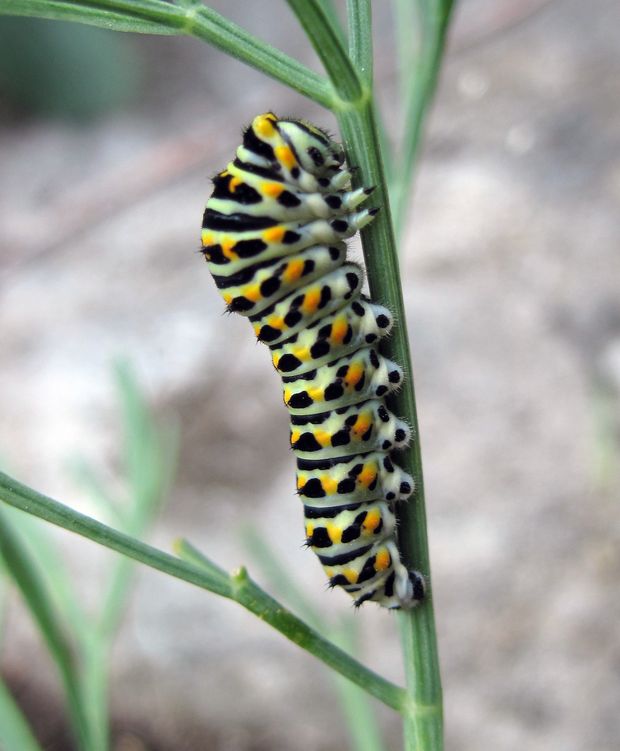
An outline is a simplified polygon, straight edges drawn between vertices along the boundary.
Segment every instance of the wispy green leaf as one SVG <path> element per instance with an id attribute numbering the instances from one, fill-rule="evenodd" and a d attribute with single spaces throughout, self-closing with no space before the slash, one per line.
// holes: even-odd
<path id="1" fill-rule="evenodd" d="M 80 692 L 79 678 L 74 657 L 73 644 L 55 607 L 40 572 L 19 538 L 5 512 L 0 511 L 0 551 L 9 573 L 19 590 L 36 623 L 49 651 L 57 666 L 63 682 L 70 716 L 76 736 L 83 747 L 88 748 L 89 734 Z"/>
<path id="2" fill-rule="evenodd" d="M 0 677 L 0 748 L 4 751 L 42 751 L 24 715 L 14 699 L 4 681 Z"/>

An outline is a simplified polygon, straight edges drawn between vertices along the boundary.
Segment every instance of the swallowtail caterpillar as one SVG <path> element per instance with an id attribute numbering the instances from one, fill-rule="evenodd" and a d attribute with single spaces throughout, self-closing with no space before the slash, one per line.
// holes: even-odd
<path id="1" fill-rule="evenodd" d="M 355 598 L 355 606 L 371 600 L 389 609 L 410 608 L 424 597 L 424 579 L 418 572 L 405 569 L 397 544 L 394 505 L 413 494 L 413 479 L 394 462 L 392 451 L 407 446 L 412 436 L 408 425 L 387 410 L 384 397 L 402 384 L 403 368 L 379 354 L 378 341 L 389 334 L 394 322 L 389 311 L 362 295 L 363 273 L 359 266 L 347 261 L 345 241 L 370 222 L 379 209 L 363 207 L 373 188 L 351 189 L 351 172 L 344 167 L 344 149 L 320 129 L 302 120 L 282 119 L 268 113 L 257 116 L 246 130 L 234 160 L 213 179 L 214 190 L 205 207 L 202 234 L 203 252 L 217 287 L 228 308 L 248 318 L 258 340 L 269 346 L 273 364 L 282 379 L 284 400 L 290 414 L 290 440 L 297 464 L 297 492 L 304 506 L 306 541 L 322 563 L 331 586 L 340 586 Z"/>

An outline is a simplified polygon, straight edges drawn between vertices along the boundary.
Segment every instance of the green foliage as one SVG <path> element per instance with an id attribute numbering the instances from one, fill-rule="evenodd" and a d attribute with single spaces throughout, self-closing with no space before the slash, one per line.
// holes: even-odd
<path id="1" fill-rule="evenodd" d="M 324 66 L 327 76 L 318 75 L 300 63 L 263 42 L 200 3 L 153 0 L 4 0 L 0 13 L 78 21 L 120 31 L 194 36 L 207 42 L 331 110 L 338 119 L 350 164 L 358 165 L 357 184 L 376 185 L 375 197 L 383 209 L 361 235 L 372 297 L 392 310 L 400 324 L 384 346 L 385 355 L 403 365 L 407 375 L 406 387 L 392 401 L 391 409 L 412 424 L 417 438 L 405 457 L 404 468 L 416 477 L 416 499 L 398 510 L 399 540 L 406 564 L 430 577 L 420 445 L 395 236 L 390 209 L 390 196 L 395 203 L 398 229 L 402 230 L 424 120 L 436 83 L 453 0 L 416 0 L 413 7 L 405 0 L 396 5 L 397 26 L 418 30 L 418 53 L 412 57 L 404 30 L 399 36 L 401 91 L 405 92 L 404 133 L 397 163 L 389 152 L 388 140 L 380 128 L 373 94 L 371 14 L 371 0 L 347 0 L 347 33 L 341 27 L 329 0 L 287 0 Z M 303 648 L 403 716 L 405 747 L 409 751 L 439 751 L 443 748 L 441 688 L 434 622 L 432 592 L 418 608 L 400 615 L 407 689 L 399 688 L 370 671 L 287 610 L 255 584 L 243 568 L 229 576 L 187 542 L 179 543 L 177 558 L 142 543 L 134 537 L 96 522 L 2 475 L 0 479 L 0 496 L 5 502 L 89 538 L 159 570 L 240 603 Z M 385 164 L 389 169 L 391 196 L 385 173 Z"/>
<path id="2" fill-rule="evenodd" d="M 0 92 L 17 108 L 47 116 L 62 117 L 83 120 L 123 105 L 135 90 L 140 76 L 139 60 L 126 39 L 103 30 L 66 23 L 53 23 L 32 18 L 0 18 Z"/>
<path id="3" fill-rule="evenodd" d="M 114 559 L 100 588 L 102 595 L 96 613 L 86 612 L 80 602 L 71 577 L 57 548 L 38 521 L 5 507 L 0 512 L 0 559 L 24 600 L 58 670 L 63 687 L 70 721 L 80 748 L 86 751 L 102 751 L 109 746 L 107 707 L 108 659 L 115 633 L 126 602 L 134 565 L 126 558 Z M 122 485 L 124 497 L 115 497 L 91 466 L 82 460 L 75 464 L 75 474 L 92 494 L 105 516 L 112 517 L 126 533 L 140 536 L 145 533 L 167 492 L 172 475 L 176 446 L 175 432 L 169 427 L 158 427 L 149 411 L 127 364 L 119 363 L 115 372 L 122 419 Z M 27 749 L 26 740 L 17 745 L 15 740 L 21 735 L 27 739 L 27 726 L 5 687 L 0 685 L 0 717 L 7 739 L 4 743 L 8 751 Z"/>
<path id="4" fill-rule="evenodd" d="M 4 682 L 0 678 L 0 747 L 9 751 L 42 751 L 33 735 L 27 722 Z"/>

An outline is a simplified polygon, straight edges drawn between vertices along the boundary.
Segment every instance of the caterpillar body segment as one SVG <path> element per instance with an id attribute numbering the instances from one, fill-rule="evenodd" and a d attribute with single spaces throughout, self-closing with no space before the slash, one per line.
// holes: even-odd
<path id="1" fill-rule="evenodd" d="M 326 316 L 339 310 L 344 301 L 355 299 L 360 295 L 363 282 L 362 270 L 356 265 L 350 263 L 342 265 L 337 269 L 306 286 L 287 296 L 268 309 L 250 318 L 257 338 L 264 343 L 274 344 L 284 341 L 300 331 L 306 329 L 316 321 L 320 321 Z"/>
<path id="2" fill-rule="evenodd" d="M 315 219 L 305 224 L 298 222 L 278 223 L 270 218 L 260 218 L 242 213 L 223 214 L 207 207 L 203 220 L 205 228 L 202 233 L 204 253 L 212 273 L 225 275 L 227 270 L 231 273 L 240 269 L 253 266 L 256 261 L 282 257 L 297 252 L 315 244 L 332 244 L 351 237 L 372 220 L 376 210 L 364 210 L 329 221 L 325 219 Z"/>
<path id="3" fill-rule="evenodd" d="M 385 406 L 382 400 L 376 399 L 345 406 L 323 413 L 308 415 L 291 415 L 290 437 L 291 445 L 297 457 L 311 459 L 318 456 L 329 458 L 372 451 L 388 451 L 406 446 L 410 438 L 410 430 L 407 424 L 394 416 Z"/>
<path id="4" fill-rule="evenodd" d="M 267 215 L 271 218 L 281 222 L 288 222 L 300 219 L 307 220 L 309 216 L 316 218 L 332 218 L 349 213 L 363 203 L 374 190 L 364 188 L 338 193 L 306 193 L 297 189 L 292 190 L 279 181 L 266 182 L 262 176 L 249 173 L 231 163 L 225 171 L 214 178 L 214 191 L 210 201 L 210 208 L 221 213 L 229 212 L 231 206 L 235 206 L 237 213 L 260 217 Z"/>
<path id="5" fill-rule="evenodd" d="M 343 407 L 373 398 L 382 398 L 400 387 L 403 377 L 402 369 L 395 363 L 382 356 L 372 347 L 366 347 L 315 369 L 297 375 L 283 377 L 284 401 L 292 415 L 321 413 L 336 406 Z"/>
<path id="6" fill-rule="evenodd" d="M 424 597 L 424 578 L 417 572 L 407 570 L 401 560 L 396 537 L 395 503 L 406 500 L 414 490 L 413 480 L 394 460 L 390 452 L 406 446 L 411 438 L 410 427 L 387 409 L 384 398 L 402 384 L 403 368 L 381 356 L 376 347 L 394 325 L 390 311 L 362 296 L 363 271 L 346 259 L 345 241 L 370 222 L 379 209 L 364 206 L 373 188 L 352 189 L 342 147 L 312 124 L 267 113 L 256 117 L 246 130 L 234 160 L 213 179 L 214 189 L 204 212 L 202 235 L 203 252 L 228 310 L 247 316 L 258 340 L 270 346 L 273 365 L 282 378 L 284 401 L 290 413 L 290 442 L 297 461 L 297 492 L 304 506 L 306 544 L 317 554 L 332 587 L 340 586 L 354 598 L 356 606 L 370 600 L 390 609 L 411 608 Z"/>
<path id="7" fill-rule="evenodd" d="M 292 291 L 327 274 L 343 264 L 346 253 L 346 246 L 342 243 L 330 246 L 318 245 L 282 259 L 271 260 L 242 270 L 229 276 L 213 276 L 216 284 L 230 311 L 249 316 L 258 313 L 281 299 L 283 284 L 286 291 Z"/>
<path id="8" fill-rule="evenodd" d="M 292 376 L 302 374 L 331 362 L 337 358 L 369 346 L 388 334 L 393 324 L 391 315 L 387 309 L 362 299 L 358 299 L 335 313 L 322 319 L 279 345 L 272 347 L 272 361 L 277 371 L 283 376 Z"/>
<path id="9" fill-rule="evenodd" d="M 408 498 L 413 490 L 413 479 L 392 461 L 386 452 L 372 452 L 349 457 L 321 460 L 313 460 L 297 459 L 297 491 L 302 498 L 323 499 L 330 505 L 372 500 L 377 498 L 384 498 L 390 503 Z"/>

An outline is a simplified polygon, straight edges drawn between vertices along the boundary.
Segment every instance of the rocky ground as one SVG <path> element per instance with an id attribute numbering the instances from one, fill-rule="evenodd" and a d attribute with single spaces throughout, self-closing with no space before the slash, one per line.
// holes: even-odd
<path id="1" fill-rule="evenodd" d="M 435 592 L 445 692 L 448 748 L 458 751 L 614 751 L 620 742 L 619 536 L 620 254 L 619 6 L 611 0 L 513 3 L 470 0 L 460 6 L 435 108 L 430 121 L 402 258 L 421 423 Z M 65 468 L 76 453 L 107 469 L 118 464 L 118 432 L 109 365 L 117 355 L 129 356 L 156 412 L 179 420 L 181 438 L 178 477 L 151 540 L 163 548 L 184 534 L 226 568 L 251 560 L 239 533 L 247 523 L 266 536 L 326 617 L 350 610 L 345 596 L 323 591 L 323 574 L 309 552 L 301 550 L 301 518 L 293 492 L 286 414 L 265 351 L 255 346 L 245 321 L 226 316 L 197 251 L 200 219 L 209 188 L 207 177 L 224 164 L 237 144 L 241 126 L 266 107 L 336 127 L 324 113 L 238 64 L 189 40 L 146 38 L 131 42 L 146 62 L 145 86 L 131 108 L 86 127 L 7 114 L 0 126 L 0 337 L 0 453 L 13 475 L 54 497 L 95 514 Z M 147 570 L 141 570 L 114 656 L 112 707 L 120 748 L 230 751 L 344 749 L 347 741 L 330 682 L 322 667 L 237 607 Z M 56 681 L 17 602 L 11 597 L 2 668 L 29 711 L 56 711 Z M 366 662 L 394 680 L 402 680 L 394 619 L 369 608 L 357 616 Z M 312 60 L 288 16 L 280 25 L 255 5 L 227 3 L 247 27 L 290 52 Z M 109 558 L 90 545 L 58 533 L 85 599 L 96 601 L 96 581 Z M 378 13 L 377 70 L 384 104 L 395 102 L 388 20 Z M 387 711 L 379 713 L 392 749 L 399 748 L 399 725 Z M 52 723 L 41 729 L 57 749 L 62 729 Z"/>

